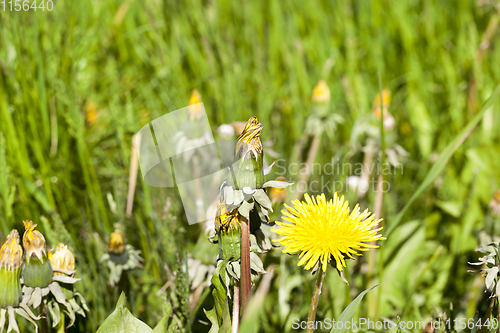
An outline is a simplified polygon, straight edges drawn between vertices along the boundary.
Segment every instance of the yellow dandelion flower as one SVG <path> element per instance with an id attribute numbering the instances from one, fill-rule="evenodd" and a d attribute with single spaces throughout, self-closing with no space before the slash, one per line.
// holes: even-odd
<path id="1" fill-rule="evenodd" d="M 124 235 L 122 231 L 118 230 L 116 230 L 111 234 L 108 249 L 109 252 L 119 255 L 123 253 L 125 249 Z"/>
<path id="2" fill-rule="evenodd" d="M 23 252 L 21 247 L 20 242 L 19 234 L 17 230 L 12 230 L 9 234 L 7 238 L 0 249 L 0 267 L 5 268 L 9 270 L 13 270 L 18 268 L 23 265 Z"/>
<path id="3" fill-rule="evenodd" d="M 75 258 L 72 252 L 68 249 L 66 245 L 60 242 L 56 248 L 54 254 L 49 253 L 49 259 L 54 269 L 59 269 L 72 271 L 75 270 Z M 63 273 L 58 272 L 54 272 L 54 275 L 63 275 Z"/>
<path id="4" fill-rule="evenodd" d="M 312 101 L 318 103 L 328 103 L 330 100 L 330 90 L 327 84 L 324 80 L 320 80 L 314 88 L 313 90 L 312 97 Z"/>
<path id="5" fill-rule="evenodd" d="M 373 105 L 373 109 L 378 108 L 382 107 L 380 106 L 387 107 L 390 105 L 391 101 L 391 93 L 389 89 L 383 89 L 382 92 L 382 101 L 381 103 L 380 93 L 378 94 L 377 95 L 374 101 Z"/>
<path id="6" fill-rule="evenodd" d="M 305 269 L 309 270 L 319 262 L 325 272 L 329 261 L 334 258 L 337 270 L 341 271 L 346 265 L 344 257 L 354 259 L 353 255 L 362 255 L 356 251 L 366 251 L 379 245 L 365 243 L 385 239 L 378 233 L 382 228 L 377 228 L 381 219 L 375 220 L 373 215 L 367 210 L 361 212 L 358 204 L 351 213 L 347 202 L 335 192 L 333 200 L 327 201 L 324 194 L 320 195 L 315 198 L 305 194 L 306 203 L 296 200 L 292 201 L 293 208 L 285 204 L 286 210 L 282 211 L 284 222 L 276 222 L 279 228 L 271 230 L 285 237 L 275 240 L 286 247 L 282 253 L 294 253 L 301 252 L 298 267 L 305 264 Z"/>
<path id="7" fill-rule="evenodd" d="M 203 112 L 203 107 L 201 103 L 202 103 L 201 96 L 197 90 L 193 90 L 189 101 L 188 112 L 191 120 L 195 120 L 200 118 L 202 116 Z"/>
<path id="8" fill-rule="evenodd" d="M 86 110 L 86 119 L 88 123 L 88 124 L 92 125 L 96 123 L 98 119 L 99 115 L 98 111 L 97 110 L 96 104 L 92 102 L 91 102 L 87 105 Z"/>
<path id="9" fill-rule="evenodd" d="M 46 255 L 45 239 L 43 235 L 39 231 L 35 229 L 37 225 L 31 221 L 23 221 L 25 229 L 23 236 L 23 246 L 26 252 L 27 263 L 32 258 L 37 257 L 43 264 L 44 260 L 44 256 Z"/>

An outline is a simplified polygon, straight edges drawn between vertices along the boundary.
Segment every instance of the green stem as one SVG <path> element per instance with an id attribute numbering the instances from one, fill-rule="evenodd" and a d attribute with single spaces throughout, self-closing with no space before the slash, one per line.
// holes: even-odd
<path id="1" fill-rule="evenodd" d="M 382 90 L 382 86 L 381 75 L 378 71 L 378 78 L 379 90 L 381 105 L 381 119 L 380 123 L 381 141 L 381 160 L 382 164 L 380 169 L 383 170 L 385 163 L 385 147 L 384 122 L 384 111 Z M 384 197 L 383 193 L 384 175 L 382 170 L 379 179 L 382 185 L 381 188 L 382 192 L 380 200 L 380 218 L 384 218 Z M 379 259 L 380 257 L 379 274 L 379 281 L 382 281 L 383 271 L 384 267 L 383 258 L 383 246 L 380 250 Z M 380 306 L 381 297 L 382 291 L 382 286 L 380 286 L 377 296 L 377 300 L 375 313 L 378 314 L 378 310 Z M 385 220 L 381 220 L 380 227 L 385 228 Z"/>
<path id="2" fill-rule="evenodd" d="M 314 325 L 313 325 L 308 324 L 312 322 L 314 323 L 316 315 L 317 308 L 319 300 L 319 296 L 320 296 L 323 283 L 326 272 L 325 273 L 321 267 L 320 267 L 317 272 L 318 275 L 312 299 L 308 317 L 307 333 L 312 333 L 314 330 Z"/>
<path id="3" fill-rule="evenodd" d="M 48 318 L 46 306 L 44 302 L 42 302 L 41 314 L 43 319 L 41 321 L 41 329 L 42 333 L 48 333 L 50 332 L 49 327 L 49 318 Z"/>
<path id="4" fill-rule="evenodd" d="M 61 317 L 58 325 L 57 332 L 58 333 L 65 333 L 65 316 L 63 312 L 62 311 L 60 315 Z"/>

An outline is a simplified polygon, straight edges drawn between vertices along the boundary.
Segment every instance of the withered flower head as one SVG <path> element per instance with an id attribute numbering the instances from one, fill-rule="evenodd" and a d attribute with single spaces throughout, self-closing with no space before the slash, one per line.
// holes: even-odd
<path id="1" fill-rule="evenodd" d="M 327 84 L 324 80 L 320 80 L 314 88 L 313 90 L 312 97 L 312 101 L 318 103 L 328 103 L 330 100 L 330 90 Z"/>
<path id="2" fill-rule="evenodd" d="M 244 129 L 242 133 L 238 138 L 236 146 L 236 153 L 242 151 L 245 145 L 247 146 L 249 151 L 253 153 L 254 156 L 260 155 L 262 152 L 262 146 L 260 138 L 260 135 L 263 129 L 263 125 L 261 125 L 255 116 L 250 118 L 246 124 Z"/>
<path id="3" fill-rule="evenodd" d="M 49 253 L 49 258 L 54 269 L 59 269 L 73 271 L 75 268 L 75 258 L 73 254 L 67 247 L 67 246 L 60 242 L 56 248 L 55 252 L 53 254 Z M 55 275 L 63 275 L 63 273 L 58 272 L 54 272 Z"/>
<path id="4" fill-rule="evenodd" d="M 215 221 L 215 229 L 219 234 L 222 229 L 222 231 L 226 230 L 230 228 L 236 228 L 240 226 L 238 216 L 238 210 L 237 208 L 231 211 L 228 210 L 229 206 L 223 201 L 218 204 L 217 209 Z"/>
<path id="5" fill-rule="evenodd" d="M 197 90 L 193 90 L 189 101 L 188 112 L 191 120 L 195 120 L 200 118 L 202 116 L 203 112 L 203 107 L 201 103 L 202 103 L 201 96 Z"/>
<path id="6" fill-rule="evenodd" d="M 256 117 L 251 117 L 247 123 L 242 133 L 237 140 L 235 152 L 233 173 L 232 174 L 235 188 L 240 189 L 247 187 L 255 189 L 261 187 L 264 181 L 263 166 L 263 149 L 260 137 L 263 127 L 258 121 Z"/>
<path id="7" fill-rule="evenodd" d="M 43 264 L 44 261 L 44 257 L 46 254 L 45 239 L 43 235 L 37 230 L 35 230 L 36 224 L 31 221 L 23 221 L 25 229 L 23 237 L 23 246 L 26 253 L 27 262 L 29 262 L 31 258 L 37 257 Z"/>
<path id="8" fill-rule="evenodd" d="M 4 243 L 0 249 L 0 268 L 6 268 L 9 270 L 13 270 L 18 268 L 23 265 L 23 253 L 18 232 L 17 230 L 12 230 L 9 234 L 7 238 Z"/>
<path id="9" fill-rule="evenodd" d="M 119 255 L 123 253 L 125 249 L 124 235 L 122 231 L 118 230 L 115 230 L 111 235 L 108 250 L 110 252 Z"/>

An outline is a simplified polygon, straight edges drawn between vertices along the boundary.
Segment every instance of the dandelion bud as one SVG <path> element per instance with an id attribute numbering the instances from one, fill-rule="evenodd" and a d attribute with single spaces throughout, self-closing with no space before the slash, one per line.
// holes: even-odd
<path id="1" fill-rule="evenodd" d="M 52 281 L 53 273 L 51 265 L 46 253 L 45 238 L 39 231 L 33 229 L 38 225 L 30 221 L 24 221 L 25 231 L 23 238 L 23 246 L 25 251 L 26 263 L 23 275 L 25 285 L 33 288 L 38 287 L 43 288 L 49 285 Z"/>
<path id="2" fill-rule="evenodd" d="M 119 230 L 115 230 L 111 235 L 108 250 L 109 252 L 117 255 L 121 255 L 124 251 L 125 249 L 125 245 L 123 232 Z"/>
<path id="3" fill-rule="evenodd" d="M 313 90 L 312 97 L 312 101 L 316 103 L 327 104 L 330 100 L 330 90 L 327 84 L 324 80 L 322 80 L 317 83 Z"/>
<path id="4" fill-rule="evenodd" d="M 125 244 L 123 231 L 116 230 L 111 234 L 108 249 L 108 253 L 105 253 L 101 258 L 101 262 L 104 262 L 110 270 L 109 282 L 111 286 L 115 286 L 121 278 L 124 271 L 134 269 L 138 267 L 142 267 L 140 262 L 144 260 L 140 257 L 140 251 L 136 250 L 132 245 Z"/>
<path id="5" fill-rule="evenodd" d="M 234 260 L 239 259 L 241 254 L 240 246 L 241 244 L 241 228 L 237 208 L 229 212 L 229 206 L 223 201 L 218 204 L 215 222 L 215 228 L 219 236 L 219 244 L 222 254 L 222 258 L 226 258 L 232 256 Z"/>
<path id="6" fill-rule="evenodd" d="M 41 261 L 43 261 L 46 255 L 45 239 L 43 235 L 38 231 L 33 229 L 38 225 L 30 221 L 23 221 L 25 228 L 25 232 L 23 236 L 23 245 L 26 252 L 27 263 L 32 258 L 36 257 Z"/>
<path id="7" fill-rule="evenodd" d="M 392 130 L 395 125 L 395 121 L 393 116 L 389 113 L 388 108 L 391 102 L 391 91 L 385 88 L 382 92 L 382 99 L 380 98 L 380 94 L 377 94 L 373 104 L 372 112 L 374 113 L 378 120 L 380 120 L 382 115 L 382 109 L 383 111 L 383 115 L 384 119 L 383 122 L 384 128 L 388 130 Z"/>
<path id="8" fill-rule="evenodd" d="M 18 306 L 22 298 L 21 285 L 20 280 L 23 262 L 22 250 L 19 237 L 17 230 L 12 230 L 9 234 L 6 240 L 0 249 L 0 308 L 5 308 L 9 306 L 16 307 Z"/>
<path id="9" fill-rule="evenodd" d="M 197 90 L 193 90 L 189 101 L 188 112 L 191 120 L 195 120 L 200 119 L 203 113 L 203 108 L 201 104 L 202 103 L 201 96 Z"/>
<path id="10" fill-rule="evenodd" d="M 391 93 L 389 89 L 383 89 L 382 92 L 382 100 L 381 102 L 380 94 L 381 93 L 377 94 L 376 99 L 375 97 L 373 108 L 379 108 L 382 106 L 387 108 L 390 105 L 391 101 Z"/>
<path id="11" fill-rule="evenodd" d="M 56 247 L 54 254 L 49 254 L 49 258 L 53 268 L 54 269 L 71 271 L 75 270 L 75 258 L 73 254 L 67 247 L 67 246 L 61 243 Z M 65 275 L 62 273 L 58 272 L 54 272 L 54 275 Z"/>
<path id="12" fill-rule="evenodd" d="M 263 127 L 258 121 L 256 117 L 251 117 L 247 123 L 242 133 L 239 137 L 236 144 L 235 160 L 233 172 L 230 178 L 235 182 L 235 189 L 241 189 L 248 187 L 254 189 L 262 187 L 264 181 L 263 166 L 263 149 L 260 137 Z"/>
<path id="13" fill-rule="evenodd" d="M 87 105 L 86 110 L 86 120 L 89 125 L 92 125 L 96 123 L 98 119 L 99 115 L 95 103 L 91 102 Z"/>

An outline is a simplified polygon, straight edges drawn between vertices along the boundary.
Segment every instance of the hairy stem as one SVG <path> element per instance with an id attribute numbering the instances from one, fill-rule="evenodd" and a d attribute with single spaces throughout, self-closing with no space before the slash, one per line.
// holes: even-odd
<path id="1" fill-rule="evenodd" d="M 325 273 L 321 267 L 320 267 L 317 272 L 318 275 L 312 299 L 308 317 L 308 326 L 306 333 L 311 333 L 315 330 L 313 329 L 314 325 L 309 325 L 309 323 L 314 322 L 315 320 L 317 308 L 319 300 L 319 296 L 320 296 L 323 283 L 326 272 Z"/>

